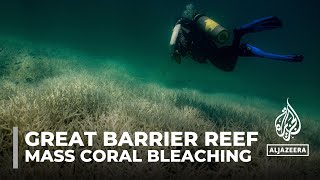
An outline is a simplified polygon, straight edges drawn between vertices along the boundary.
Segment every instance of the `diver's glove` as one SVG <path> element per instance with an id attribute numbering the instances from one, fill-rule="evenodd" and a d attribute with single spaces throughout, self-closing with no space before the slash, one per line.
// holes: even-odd
<path id="1" fill-rule="evenodd" d="M 171 55 L 171 59 L 173 59 L 176 63 L 181 64 L 181 55 L 177 49 L 176 51 L 172 52 Z"/>

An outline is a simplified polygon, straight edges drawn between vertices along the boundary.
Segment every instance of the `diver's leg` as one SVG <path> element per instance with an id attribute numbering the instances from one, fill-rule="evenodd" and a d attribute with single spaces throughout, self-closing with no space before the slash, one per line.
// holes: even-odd
<path id="1" fill-rule="evenodd" d="M 265 52 L 249 44 L 241 44 L 239 51 L 239 56 L 254 57 L 258 57 L 271 59 L 284 61 L 295 62 L 300 62 L 303 60 L 304 56 L 302 55 L 281 55 Z"/>
<path id="2" fill-rule="evenodd" d="M 236 29 L 239 33 L 243 35 L 247 33 L 251 33 L 258 32 L 266 30 L 269 30 L 282 27 L 282 23 L 280 19 L 278 17 L 274 16 L 271 16 L 267 17 L 255 20 L 247 24 L 241 26 Z"/>
<path id="3" fill-rule="evenodd" d="M 234 33 L 233 44 L 234 51 L 238 51 L 240 45 L 241 39 L 245 34 L 250 33 L 258 32 L 271 29 L 278 28 L 282 27 L 282 23 L 280 19 L 278 17 L 274 16 L 270 16 L 268 17 L 267 17 L 255 20 L 250 23 L 246 24 L 234 29 L 233 32 Z"/>

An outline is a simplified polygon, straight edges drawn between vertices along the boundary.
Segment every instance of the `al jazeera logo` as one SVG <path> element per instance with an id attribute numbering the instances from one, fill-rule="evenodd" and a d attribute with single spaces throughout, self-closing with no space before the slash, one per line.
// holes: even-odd
<path id="1" fill-rule="evenodd" d="M 295 135 L 298 135 L 301 129 L 301 122 L 298 115 L 290 104 L 289 101 L 289 97 L 287 100 L 287 106 L 282 109 L 282 113 L 276 118 L 275 123 L 275 127 L 277 135 L 285 141 L 288 142 L 293 139 L 294 139 Z M 309 156 L 309 144 L 267 144 L 267 156 Z"/>

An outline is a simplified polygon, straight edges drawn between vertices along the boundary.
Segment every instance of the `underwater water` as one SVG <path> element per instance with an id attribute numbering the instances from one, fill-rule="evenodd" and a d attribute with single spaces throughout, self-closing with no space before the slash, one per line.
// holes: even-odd
<path id="1" fill-rule="evenodd" d="M 95 177 L 100 173 L 105 177 L 139 177 L 165 179 L 200 177 L 220 177 L 236 179 L 242 176 L 263 177 L 270 178 L 272 174 L 278 174 L 282 177 L 307 179 L 320 174 L 320 140 L 318 135 L 320 127 L 320 76 L 319 33 L 320 23 L 317 19 L 320 15 L 318 2 L 314 1 L 243 0 L 239 1 L 228 0 L 220 1 L 205 0 L 193 1 L 204 13 L 229 29 L 266 16 L 276 15 L 285 23 L 283 28 L 246 35 L 242 40 L 269 52 L 284 54 L 302 54 L 306 57 L 302 63 L 291 63 L 255 58 L 240 58 L 234 72 L 223 72 L 211 64 L 200 64 L 188 58 L 183 59 L 182 64 L 175 63 L 169 56 L 169 40 L 175 23 L 189 1 L 150 0 L 132 1 L 82 0 L 1 0 L 0 5 L 0 174 L 17 176 L 42 174 L 56 176 L 68 175 Z M 96 131 L 100 135 L 107 131 L 120 133 L 124 131 L 163 132 L 195 132 L 199 134 L 209 131 L 219 132 L 226 131 L 259 131 L 259 143 L 254 143 L 251 148 L 253 163 L 125 163 L 92 163 L 86 164 L 81 162 L 67 163 L 23 163 L 24 151 L 31 148 L 21 140 L 19 144 L 19 171 L 12 170 L 12 127 L 19 127 L 19 137 L 28 132 L 75 132 Z M 289 143 L 296 144 L 310 144 L 310 156 L 306 158 L 271 158 L 266 156 L 266 144 L 282 144 L 286 142 L 275 131 L 275 120 L 284 116 L 284 110 L 287 114 L 285 120 L 296 120 L 297 113 L 301 122 L 301 132 Z M 99 141 L 95 141 L 93 149 L 103 149 L 106 147 Z M 137 151 L 144 151 L 150 147 L 138 146 Z M 38 146 L 39 150 L 46 150 L 52 147 Z M 127 148 L 114 146 L 115 150 L 120 151 Z M 169 150 L 176 148 L 168 146 L 160 149 Z M 202 145 L 199 145 L 198 149 L 208 149 Z M 76 154 L 82 148 L 76 148 Z M 66 150 L 71 147 L 60 147 Z M 287 105 L 287 97 L 291 105 Z"/>
<path id="2" fill-rule="evenodd" d="M 219 1 L 211 1 L 207 0 L 195 2 L 204 12 L 222 25 L 231 28 L 261 17 L 272 15 L 280 16 L 284 23 L 284 28 L 255 34 L 248 35 L 244 40 L 265 50 L 277 53 L 293 53 L 302 54 L 306 57 L 303 63 L 289 63 L 253 58 L 240 58 L 234 72 L 228 73 L 221 71 L 210 64 L 198 64 L 189 59 L 184 59 L 182 64 L 178 65 L 169 58 L 168 47 L 169 40 L 175 21 L 180 15 L 188 1 L 152 1 L 148 0 L 136 1 L 117 1 L 89 0 L 68 1 L 62 0 L 10 0 L 0 2 L 0 37 L 13 37 L 37 44 L 43 43 L 59 49 L 71 49 L 86 54 L 88 58 L 80 58 L 78 62 L 84 65 L 92 72 L 103 71 L 101 64 L 109 61 L 122 67 L 134 77 L 141 79 L 146 83 L 155 83 L 171 89 L 192 89 L 207 94 L 214 94 L 219 93 L 234 94 L 245 98 L 258 97 L 277 103 L 281 109 L 288 97 L 295 108 L 297 112 L 315 117 L 316 121 L 320 119 L 319 109 L 320 105 L 320 73 L 318 69 L 320 65 L 319 45 L 320 37 L 318 33 L 320 24 L 316 19 L 320 14 L 317 1 L 302 2 L 285 0 L 281 1 L 275 0 L 264 1 L 260 0 L 247 0 L 235 1 L 231 0 Z"/>

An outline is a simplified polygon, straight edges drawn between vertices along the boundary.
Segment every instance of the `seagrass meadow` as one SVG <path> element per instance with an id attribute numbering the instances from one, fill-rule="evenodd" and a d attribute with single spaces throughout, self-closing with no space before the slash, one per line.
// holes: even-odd
<path id="1" fill-rule="evenodd" d="M 219 2 L 203 1 L 196 2 L 206 13 L 225 26 L 230 28 L 267 15 L 278 15 L 284 22 L 284 28 L 248 36 L 244 40 L 268 50 L 283 53 L 297 52 L 305 55 L 305 61 L 299 64 L 286 63 L 253 58 L 240 58 L 235 71 L 230 73 L 220 71 L 211 64 L 198 64 L 187 58 L 179 66 L 169 58 L 168 45 L 172 28 L 177 18 L 188 1 L 122 1 L 116 2 L 96 0 L 92 1 L 82 0 L 75 2 L 67 1 L 14 0 L 0 1 L 0 176 L 18 178 L 22 176 L 50 176 L 58 179 L 64 176 L 88 177 L 93 179 L 113 177 L 124 178 L 130 177 L 139 179 L 224 178 L 238 179 L 242 177 L 263 178 L 271 178 L 277 175 L 285 179 L 294 178 L 303 179 L 320 176 L 320 123 L 319 102 L 320 82 L 318 45 L 319 39 L 317 22 L 310 23 L 314 17 L 318 17 L 317 2 L 306 3 L 295 1 L 280 1 L 270 0 L 267 4 L 262 1 L 223 1 Z M 96 131 L 101 133 L 105 131 L 124 132 L 149 131 L 192 131 L 201 134 L 207 131 L 259 131 L 258 142 L 251 147 L 252 162 L 244 163 L 84 163 L 77 160 L 73 163 L 24 163 L 24 150 L 31 149 L 24 142 L 23 136 L 30 130 L 39 132 L 44 131 L 64 131 L 73 132 Z M 310 144 L 310 157 L 266 157 L 266 143 L 280 144 L 285 142 L 275 132 L 274 121 L 286 105 L 287 97 L 299 116 L 302 124 L 301 132 L 289 143 L 296 144 Z M 19 170 L 12 169 L 12 129 L 15 125 L 19 127 Z M 100 135 L 92 149 L 104 149 Z M 183 147 L 182 149 L 209 148 L 202 145 L 198 147 Z M 134 147 L 141 153 L 149 147 Z M 133 147 L 113 147 L 119 151 Z M 165 150 L 175 149 L 178 147 L 160 147 Z M 77 154 L 83 147 L 74 146 Z M 39 148 L 53 150 L 57 147 L 41 147 Z"/>

